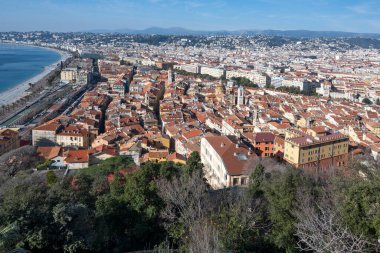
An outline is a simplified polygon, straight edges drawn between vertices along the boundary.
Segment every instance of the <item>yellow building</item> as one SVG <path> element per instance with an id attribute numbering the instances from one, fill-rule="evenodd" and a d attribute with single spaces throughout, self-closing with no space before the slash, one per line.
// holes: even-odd
<path id="1" fill-rule="evenodd" d="M 380 136 L 380 123 L 376 122 L 367 122 L 366 124 L 366 128 L 376 135 L 379 136 Z"/>
<path id="2" fill-rule="evenodd" d="M 331 168 L 343 167 L 347 165 L 348 159 L 348 154 L 349 138 L 343 134 L 338 133 L 334 134 L 327 134 L 323 136 L 302 135 L 285 139 L 284 159 L 289 163 L 295 167 L 312 171 L 315 169 L 325 171 Z"/>
<path id="3" fill-rule="evenodd" d="M 78 72 L 76 68 L 67 68 L 61 71 L 61 81 L 66 81 L 71 82 L 75 80 L 77 80 L 78 76 L 77 77 L 78 73 Z"/>

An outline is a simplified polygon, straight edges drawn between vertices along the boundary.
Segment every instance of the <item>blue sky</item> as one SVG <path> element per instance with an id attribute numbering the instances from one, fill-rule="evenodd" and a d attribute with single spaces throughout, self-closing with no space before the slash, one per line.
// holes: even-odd
<path id="1" fill-rule="evenodd" d="M 369 32 L 380 33 L 380 0 L 244 0 L 0 0 L 0 31 L 25 31 L 38 30 L 61 31 L 76 31 L 96 29 L 114 29 L 131 28 L 140 29 L 153 26 L 168 27 L 178 26 L 198 30 L 229 30 L 252 29 L 274 29 L 289 30 L 296 29 L 363 32 Z"/>

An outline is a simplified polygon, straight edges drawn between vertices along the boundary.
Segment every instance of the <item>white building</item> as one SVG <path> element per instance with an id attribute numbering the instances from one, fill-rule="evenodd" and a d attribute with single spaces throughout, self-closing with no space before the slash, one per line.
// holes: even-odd
<path id="1" fill-rule="evenodd" d="M 205 75 L 209 75 L 215 77 L 215 78 L 219 78 L 225 74 L 225 70 L 221 68 L 212 67 L 202 66 L 200 70 L 201 71 L 200 73 Z"/>
<path id="2" fill-rule="evenodd" d="M 240 186 L 246 186 L 249 181 L 249 176 L 258 163 L 257 156 L 246 147 L 238 143 L 234 137 L 228 136 L 208 136 L 201 139 L 201 158 L 203 165 L 204 163 L 205 176 L 211 186 L 215 189 L 219 189 L 227 187 Z"/>

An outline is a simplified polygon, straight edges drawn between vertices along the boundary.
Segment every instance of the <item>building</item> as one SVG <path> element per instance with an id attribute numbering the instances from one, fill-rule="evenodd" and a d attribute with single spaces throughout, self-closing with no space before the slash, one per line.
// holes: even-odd
<path id="1" fill-rule="evenodd" d="M 246 186 L 249 181 L 249 176 L 258 163 L 257 155 L 250 151 L 248 147 L 238 142 L 236 138 L 231 136 L 208 136 L 201 139 L 201 149 L 200 151 L 202 163 L 204 164 L 205 176 L 211 186 L 215 189 L 219 189 L 227 187 L 240 186 Z"/>
<path id="2" fill-rule="evenodd" d="M 64 160 L 64 164 L 66 165 L 68 169 L 83 169 L 89 167 L 89 150 L 70 150 L 63 156 L 65 156 Z"/>
<path id="3" fill-rule="evenodd" d="M 77 147 L 88 148 L 89 146 L 89 133 L 86 129 L 79 127 L 75 125 L 66 125 L 56 136 L 56 142 L 63 147 Z"/>
<path id="4" fill-rule="evenodd" d="M 243 86 L 239 86 L 238 90 L 237 101 L 237 105 L 243 105 L 244 103 L 244 88 Z"/>
<path id="5" fill-rule="evenodd" d="M 77 68 L 66 68 L 61 71 L 61 81 L 72 82 L 77 80 L 78 78 L 78 72 Z"/>
<path id="6" fill-rule="evenodd" d="M 33 146 L 55 146 L 57 145 L 56 138 L 57 133 L 64 127 L 61 124 L 52 122 L 54 123 L 47 123 L 37 127 L 32 130 L 32 142 Z"/>
<path id="7" fill-rule="evenodd" d="M 16 149 L 20 147 L 20 138 L 18 132 L 11 129 L 6 129 L 0 129 L 0 155 L 1 155 L 10 151 L 14 149 Z"/>
<path id="8" fill-rule="evenodd" d="M 221 78 L 224 74 L 225 76 L 225 70 L 221 68 L 212 67 L 202 66 L 200 70 L 201 71 L 200 73 L 204 75 L 209 75 L 216 78 Z"/>
<path id="9" fill-rule="evenodd" d="M 376 122 L 374 122 L 370 121 L 372 122 L 367 122 L 365 126 L 366 126 L 367 129 L 373 133 L 378 136 L 380 136 L 380 123 Z"/>
<path id="10" fill-rule="evenodd" d="M 253 144 L 255 151 L 256 154 L 261 157 L 272 157 L 276 154 L 275 145 L 274 146 L 276 136 L 272 133 L 268 132 L 259 132 L 254 135 Z"/>
<path id="11" fill-rule="evenodd" d="M 314 172 L 316 171 L 325 173 L 329 171 L 329 169 L 340 168 L 346 166 L 348 161 L 348 154 L 349 138 L 343 134 L 337 133 L 330 134 L 326 132 L 323 134 L 319 133 L 314 135 L 302 134 L 287 134 L 285 141 L 284 159 L 293 166 L 310 172 Z"/>

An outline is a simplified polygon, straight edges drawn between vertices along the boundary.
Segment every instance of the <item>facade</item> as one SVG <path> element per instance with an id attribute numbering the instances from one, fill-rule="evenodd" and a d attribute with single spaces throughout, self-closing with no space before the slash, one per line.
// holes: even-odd
<path id="1" fill-rule="evenodd" d="M 89 165 L 89 151 L 87 150 L 68 150 L 65 156 L 64 163 L 67 167 L 69 169 L 83 169 L 88 167 Z"/>
<path id="2" fill-rule="evenodd" d="M 256 154 L 252 153 L 247 147 L 239 143 L 235 137 L 229 136 L 209 136 L 201 139 L 201 149 L 200 151 L 202 163 L 204 164 L 205 176 L 211 186 L 215 189 L 219 189 L 227 187 L 240 186 L 247 186 L 249 180 L 249 176 L 258 163 L 258 160 Z"/>
<path id="3" fill-rule="evenodd" d="M 74 81 L 78 79 L 78 70 L 75 68 L 67 68 L 61 71 L 61 81 L 73 82 Z"/>
<path id="4" fill-rule="evenodd" d="M 336 133 L 334 134 L 327 134 L 323 136 L 317 136 L 305 135 L 288 138 L 285 139 L 285 150 L 284 159 L 293 166 L 297 168 L 308 170 L 312 173 L 315 169 L 326 172 L 327 170 L 346 166 L 348 161 L 348 154 L 349 138 L 341 133 Z"/>
<path id="5" fill-rule="evenodd" d="M 10 151 L 14 149 L 16 149 L 20 147 L 20 139 L 17 131 L 16 131 L 9 129 L 0 129 L 0 155 L 1 155 Z"/>
<path id="6" fill-rule="evenodd" d="M 366 128 L 373 133 L 378 136 L 380 136 L 380 123 L 374 122 L 370 122 L 366 123 Z"/>
<path id="7" fill-rule="evenodd" d="M 89 134 L 87 130 L 78 127 L 73 125 L 67 125 L 61 132 L 57 134 L 57 140 L 56 142 L 63 147 L 79 147 L 88 148 L 89 146 Z"/>
<path id="8" fill-rule="evenodd" d="M 55 123 L 48 123 L 37 127 L 32 130 L 32 142 L 33 146 L 56 146 L 57 144 L 56 140 L 56 136 L 59 130 L 63 127 L 61 124 Z"/>
<path id="9" fill-rule="evenodd" d="M 254 143 L 253 143 L 255 150 L 255 152 L 258 156 L 263 157 L 272 157 L 276 154 L 275 145 L 274 146 L 276 136 L 272 133 L 268 132 L 259 132 L 261 133 L 256 133 L 254 137 Z"/>
<path id="10" fill-rule="evenodd" d="M 225 70 L 220 68 L 212 67 L 203 66 L 201 67 L 201 71 L 200 73 L 205 75 L 209 75 L 215 77 L 215 78 L 219 78 L 225 74 Z"/>
<path id="11" fill-rule="evenodd" d="M 237 105 L 243 105 L 244 103 L 244 88 L 243 86 L 239 86 L 238 91 L 237 101 Z"/>

